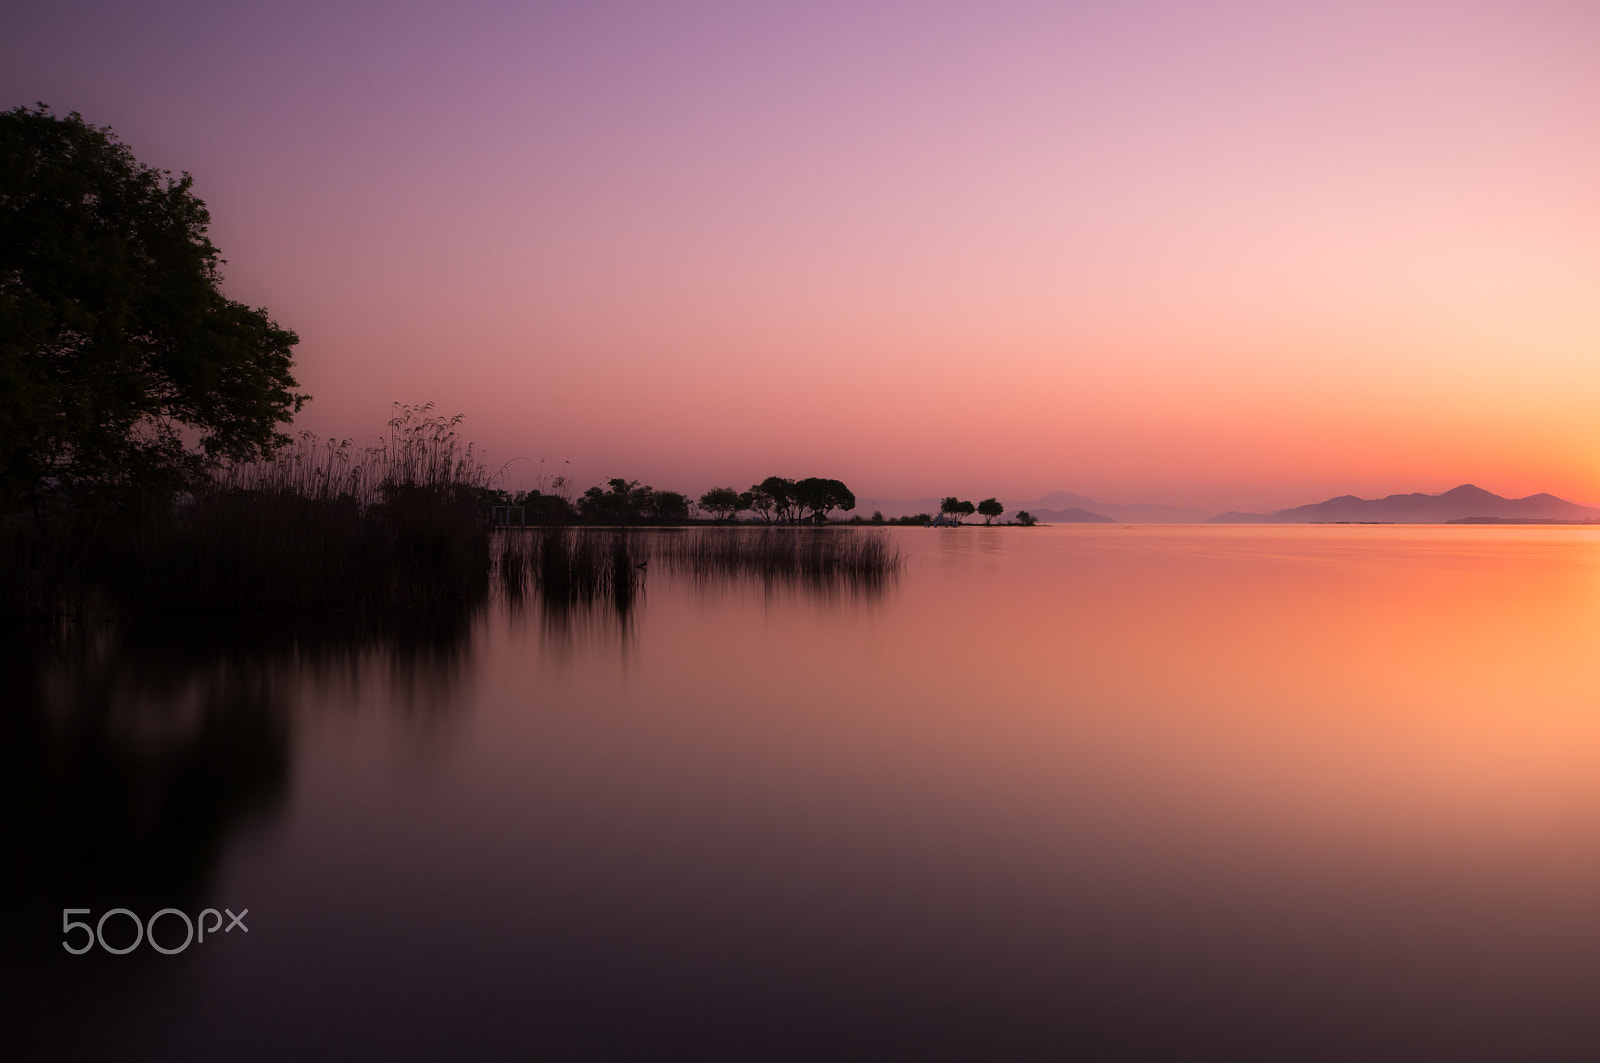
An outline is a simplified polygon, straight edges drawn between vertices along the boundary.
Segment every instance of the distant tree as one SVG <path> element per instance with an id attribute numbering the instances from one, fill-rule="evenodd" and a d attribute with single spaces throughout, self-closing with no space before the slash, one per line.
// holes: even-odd
<path id="1" fill-rule="evenodd" d="M 519 504 L 511 494 L 505 490 L 486 487 L 479 487 L 475 489 L 476 501 L 479 506 L 499 506 Z"/>
<path id="2" fill-rule="evenodd" d="M 954 496 L 948 496 L 941 501 L 941 514 L 959 522 L 963 517 L 972 515 L 976 510 L 972 502 L 961 500 Z"/>
<path id="3" fill-rule="evenodd" d="M 583 521 L 590 523 L 627 525 L 648 522 L 673 523 L 688 520 L 690 499 L 681 493 L 669 491 L 658 491 L 647 485 L 640 486 L 639 482 L 613 478 L 604 486 L 591 487 L 578 499 L 577 510 Z"/>
<path id="4" fill-rule="evenodd" d="M 881 511 L 875 510 L 872 514 L 871 519 L 871 523 L 880 525 L 885 523 L 885 518 Z"/>
<path id="5" fill-rule="evenodd" d="M 517 495 L 514 500 L 514 504 L 524 507 L 524 516 L 526 523 L 542 525 L 562 525 L 571 523 L 577 518 L 577 514 L 573 504 L 559 494 L 548 494 L 535 489 Z"/>
<path id="6" fill-rule="evenodd" d="M 855 508 L 856 498 L 843 483 L 835 479 L 808 478 L 796 482 L 791 491 L 795 504 L 797 518 L 802 511 L 809 511 L 807 519 L 816 524 L 826 523 L 828 512 L 835 508 L 848 512 Z"/>
<path id="7" fill-rule="evenodd" d="M 650 518 L 663 523 L 678 523 L 688 520 L 690 511 L 690 499 L 685 495 L 678 492 L 661 490 L 663 491 L 651 491 L 647 502 L 646 513 Z"/>
<path id="8" fill-rule="evenodd" d="M 776 476 L 769 476 L 752 490 L 758 489 L 766 493 L 773 501 L 776 520 L 781 523 L 788 523 L 797 520 L 799 515 L 796 498 L 794 492 L 795 480 Z"/>
<path id="9" fill-rule="evenodd" d="M 747 510 L 753 512 L 760 522 L 770 524 L 776 520 L 778 509 L 778 504 L 776 499 L 760 485 L 755 485 L 746 493 L 750 500 Z"/>
<path id="10" fill-rule="evenodd" d="M 1025 510 L 1018 512 L 1016 519 L 1017 524 L 1027 527 L 1031 527 L 1037 525 L 1037 520 L 1032 514 Z"/>
<path id="11" fill-rule="evenodd" d="M 752 511 L 754 507 L 754 495 L 752 491 L 745 491 L 738 494 L 737 505 L 734 514 L 736 520 L 738 513 Z"/>
<path id="12" fill-rule="evenodd" d="M 986 525 L 991 524 L 994 519 L 1004 515 L 1004 505 L 993 497 L 979 502 L 976 508 L 977 513 L 984 516 Z"/>
<path id="13" fill-rule="evenodd" d="M 595 486 L 586 490 L 577 502 L 577 511 L 585 522 L 597 524 L 632 524 L 642 522 L 652 490 L 648 487 L 641 487 L 639 482 L 613 478 L 608 481 L 605 487 Z"/>
<path id="14" fill-rule="evenodd" d="M 750 489 L 752 503 L 750 507 L 766 523 L 787 523 L 795 518 L 796 509 L 793 491 L 795 484 L 793 480 L 772 475 Z"/>
<path id="15" fill-rule="evenodd" d="M 710 513 L 715 520 L 728 520 L 733 518 L 742 507 L 740 506 L 741 496 L 737 490 L 731 487 L 714 487 L 700 496 L 699 503 L 702 509 Z"/>
<path id="16" fill-rule="evenodd" d="M 70 497 L 123 488 L 174 492 L 195 483 L 215 464 L 267 456 L 290 440 L 280 429 L 308 398 L 296 391 L 291 351 L 299 338 L 270 319 L 266 310 L 230 300 L 222 293 L 221 254 L 208 238 L 209 211 L 192 192 L 193 179 L 142 165 L 108 128 L 91 126 L 75 113 L 60 118 L 43 106 L 0 112 L 0 510 L 40 505 L 51 495 Z"/>

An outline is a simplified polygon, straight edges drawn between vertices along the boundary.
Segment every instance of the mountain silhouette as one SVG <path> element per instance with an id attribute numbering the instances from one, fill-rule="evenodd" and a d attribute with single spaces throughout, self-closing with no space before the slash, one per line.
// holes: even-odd
<path id="1" fill-rule="evenodd" d="M 1036 519 L 1045 523 L 1115 523 L 1114 518 L 1078 507 L 1072 507 L 1064 510 L 1042 509 L 1028 511 Z M 1008 515 L 1014 520 L 1014 514 Z"/>
<path id="2" fill-rule="evenodd" d="M 1021 504 L 1021 508 L 1032 510 L 1053 510 L 1062 511 L 1070 509 L 1082 509 L 1099 506 L 1097 500 L 1063 490 L 1058 490 L 1045 495 L 1035 501 Z"/>
<path id="3" fill-rule="evenodd" d="M 1350 494 L 1265 515 L 1230 511 L 1210 519 L 1213 523 L 1244 523 L 1386 522 L 1401 523 L 1441 523 L 1475 518 L 1526 521 L 1583 521 L 1600 519 L 1600 510 L 1570 502 L 1545 492 L 1515 499 L 1505 498 L 1471 484 L 1464 484 L 1436 495 L 1417 493 L 1391 495 L 1380 499 L 1363 499 Z"/>

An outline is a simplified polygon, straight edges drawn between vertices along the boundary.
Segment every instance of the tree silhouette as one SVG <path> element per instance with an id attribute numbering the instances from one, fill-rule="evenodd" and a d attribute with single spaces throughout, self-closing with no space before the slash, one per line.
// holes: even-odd
<path id="1" fill-rule="evenodd" d="M 941 500 L 941 514 L 948 516 L 958 524 L 964 516 L 970 516 L 976 511 L 976 507 L 969 501 L 963 501 L 954 496 L 949 496 Z"/>
<path id="2" fill-rule="evenodd" d="M 855 495 L 839 480 L 813 477 L 801 480 L 794 485 L 792 493 L 798 508 L 810 511 L 809 519 L 814 523 L 821 524 L 826 522 L 828 512 L 835 508 L 848 512 L 854 509 L 856 502 Z"/>
<path id="3" fill-rule="evenodd" d="M 206 235 L 211 218 L 186 172 L 177 178 L 139 162 L 108 128 L 89 125 L 76 113 L 60 118 L 43 106 L 0 112 L 0 457 L 0 509 L 41 504 L 42 496 L 80 496 L 129 487 L 173 492 L 193 483 L 221 460 L 252 460 L 290 441 L 280 430 L 308 398 L 297 392 L 290 352 L 299 338 L 270 319 L 267 313 L 223 296 L 220 253 Z"/>
<path id="4" fill-rule="evenodd" d="M 699 500 L 699 505 L 717 520 L 732 520 L 740 510 L 748 508 L 748 505 L 741 505 L 742 495 L 733 487 L 714 487 L 703 494 Z"/>
<path id="5" fill-rule="evenodd" d="M 646 521 L 679 522 L 688 519 L 689 499 L 678 492 L 660 491 L 638 482 L 612 478 L 604 488 L 597 486 L 589 488 L 577 501 L 577 512 L 588 523 L 609 524 L 638 524 Z"/>
<path id="6" fill-rule="evenodd" d="M 789 523 L 795 516 L 794 480 L 775 476 L 770 476 L 751 488 L 752 508 L 765 522 Z"/>

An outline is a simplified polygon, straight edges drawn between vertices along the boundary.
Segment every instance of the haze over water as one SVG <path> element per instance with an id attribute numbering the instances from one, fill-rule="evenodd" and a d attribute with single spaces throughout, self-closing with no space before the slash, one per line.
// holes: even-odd
<path id="1" fill-rule="evenodd" d="M 176 760 L 237 773 L 228 730 L 267 717 L 282 749 L 249 801 L 216 799 L 229 818 L 192 838 L 191 903 L 251 908 L 250 934 L 143 961 L 136 984 L 100 957 L 101 994 L 74 1000 L 80 1035 L 144 1058 L 469 1058 L 495 1052 L 557 1059 L 1086 1058 L 1151 1057 L 1573 1059 L 1600 1049 L 1600 907 L 1600 530 L 1588 527 L 1081 526 L 892 531 L 911 557 L 900 578 L 877 594 L 652 575 L 629 617 L 497 601 L 456 632 L 325 656 L 226 637 L 209 648 L 116 632 L 28 686 L 56 720 L 16 754 L 61 766 L 91 747 L 124 751 L 151 791 Z M 47 964 L 30 991 L 45 998 L 91 968 Z"/>

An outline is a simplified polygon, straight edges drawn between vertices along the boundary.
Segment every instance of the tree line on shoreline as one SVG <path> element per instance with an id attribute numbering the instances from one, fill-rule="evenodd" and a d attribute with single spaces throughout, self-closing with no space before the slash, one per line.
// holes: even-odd
<path id="1" fill-rule="evenodd" d="M 462 417 L 435 416 L 430 405 L 396 406 L 386 439 L 366 446 L 285 432 L 307 400 L 294 375 L 295 332 L 222 292 L 221 253 L 206 235 L 211 218 L 190 177 L 144 165 L 109 130 L 41 106 L 0 112 L 0 338 L 0 547 L 0 619 L 52 620 L 106 615 L 240 613 L 267 610 L 338 610 L 374 616 L 481 600 L 502 560 L 484 508 L 520 506 L 525 524 L 684 524 L 698 511 L 726 521 L 747 513 L 767 524 L 822 524 L 855 508 L 855 495 L 838 479 L 770 477 L 746 491 L 717 487 L 698 498 L 615 478 L 573 497 L 564 478 L 516 495 L 497 489 L 481 454 L 456 431 Z M 898 563 L 874 536 L 856 536 L 864 569 L 886 571 Z"/>
<path id="2" fill-rule="evenodd" d="M 723 523 L 747 522 L 768 525 L 823 525 L 831 523 L 913 526 L 955 526 L 977 513 L 988 526 L 1005 513 L 1004 504 L 992 497 L 975 504 L 952 495 L 942 500 L 940 514 L 923 513 L 887 519 L 876 510 L 869 520 L 858 514 L 836 522 L 832 512 L 851 513 L 856 507 L 856 496 L 838 479 L 814 477 L 797 480 L 772 475 L 743 492 L 731 487 L 713 487 L 695 499 L 680 492 L 655 489 L 636 480 L 613 478 L 572 498 L 565 477 L 557 477 L 544 487 L 514 493 L 503 489 L 482 488 L 479 501 L 494 511 L 496 523 L 527 525 L 595 524 L 600 525 L 669 525 L 705 521 Z M 1019 512 L 1013 524 L 1032 527 L 1038 521 L 1026 511 Z"/>
<path id="3" fill-rule="evenodd" d="M 687 523 L 700 513 L 713 522 L 734 522 L 743 513 L 750 513 L 754 522 L 772 525 L 827 524 L 833 511 L 849 512 L 855 508 L 856 498 L 846 485 L 837 479 L 814 477 L 797 480 L 772 475 L 744 492 L 731 487 L 714 487 L 696 499 L 679 492 L 655 489 L 638 481 L 615 478 L 589 488 L 572 500 L 565 479 L 557 476 L 548 492 L 538 488 L 518 493 L 486 488 L 480 493 L 483 505 L 519 511 L 520 524 L 591 524 L 618 525 Z"/>
<path id="4" fill-rule="evenodd" d="M 99 514 L 114 522 L 136 507 L 158 512 L 174 499 L 253 490 L 301 491 L 310 450 L 294 455 L 300 466 L 265 478 L 236 471 L 274 463 L 295 449 L 285 428 L 308 400 L 293 375 L 292 350 L 299 338 L 258 309 L 227 299 L 221 289 L 221 254 L 206 234 L 211 218 L 186 172 L 179 177 L 139 162 L 108 128 L 92 126 L 76 113 L 59 117 L 42 105 L 0 112 L 0 151 L 10 164 L 0 176 L 0 197 L 9 205 L 0 227 L 0 272 L 8 278 L 0 297 L 0 378 L 9 382 L 0 411 L 0 520 L 29 514 L 35 533 L 63 519 Z M 349 470 L 360 482 L 343 493 L 392 500 L 425 484 L 453 504 L 519 506 L 530 523 L 644 524 L 685 522 L 701 513 L 715 521 L 751 520 L 765 524 L 825 524 L 856 509 L 856 496 L 837 478 L 770 476 L 746 490 L 717 486 L 697 498 L 616 478 L 571 497 L 563 480 L 517 495 L 492 489 L 471 447 L 456 453 L 455 419 L 445 424 L 424 407 L 398 408 L 396 424 L 421 435 Z M 1004 511 L 994 498 L 975 505 L 950 498 L 939 516 L 955 522 L 977 511 L 990 523 Z M 409 469 L 425 453 L 430 461 L 456 460 L 462 468 Z M 892 523 L 944 522 L 930 514 Z"/>

